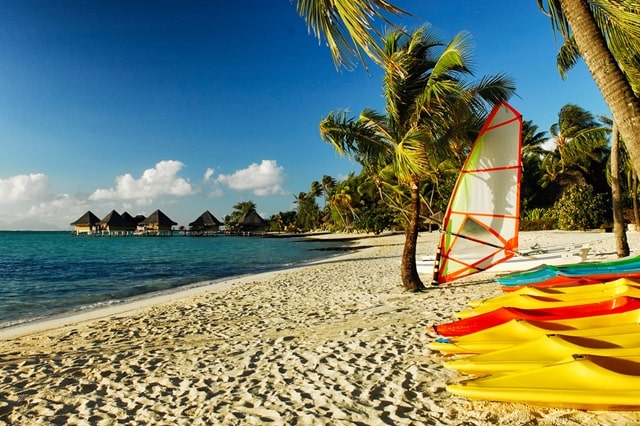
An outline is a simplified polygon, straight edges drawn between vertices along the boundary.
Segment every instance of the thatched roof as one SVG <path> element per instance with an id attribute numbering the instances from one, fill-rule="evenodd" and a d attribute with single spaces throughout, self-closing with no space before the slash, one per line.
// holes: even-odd
<path id="1" fill-rule="evenodd" d="M 125 226 L 125 222 L 123 218 L 117 211 L 113 210 L 110 213 L 104 217 L 100 222 L 101 225 L 107 225 L 110 227 L 121 227 Z"/>
<path id="2" fill-rule="evenodd" d="M 255 210 L 252 210 L 242 215 L 238 221 L 238 226 L 242 228 L 249 228 L 251 229 L 262 228 L 266 226 L 266 222 L 259 215 Z"/>
<path id="3" fill-rule="evenodd" d="M 139 223 L 146 219 L 145 216 L 140 214 L 135 216 L 135 217 L 125 211 L 121 216 L 125 223 L 125 224 L 129 224 L 135 226 Z"/>
<path id="4" fill-rule="evenodd" d="M 173 221 L 162 212 L 159 209 L 152 213 L 152 214 L 139 223 L 142 225 L 149 225 L 156 224 L 162 227 L 169 227 L 178 224 Z"/>
<path id="5" fill-rule="evenodd" d="M 75 221 L 71 223 L 71 225 L 76 226 L 93 226 L 99 223 L 100 219 L 94 214 L 90 211 L 87 211 L 85 214 Z"/>
<path id="6" fill-rule="evenodd" d="M 194 221 L 189 224 L 190 227 L 199 228 L 212 228 L 220 226 L 224 224 L 218 220 L 212 213 L 207 210 Z"/>

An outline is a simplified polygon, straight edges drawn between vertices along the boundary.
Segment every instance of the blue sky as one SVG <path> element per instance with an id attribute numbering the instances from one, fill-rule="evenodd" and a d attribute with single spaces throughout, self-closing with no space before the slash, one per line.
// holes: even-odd
<path id="1" fill-rule="evenodd" d="M 311 182 L 327 174 L 339 179 L 360 168 L 320 140 L 318 122 L 332 110 L 348 109 L 355 115 L 367 106 L 383 110 L 381 72 L 372 64 L 368 75 L 361 66 L 352 71 L 336 70 L 327 48 L 312 37 L 290 1 L 144 1 L 0 0 L 0 229 L 70 229 L 69 224 L 89 209 L 101 218 L 111 211 L 148 214 L 159 208 L 180 225 L 186 225 L 208 209 L 221 221 L 237 202 L 252 200 L 263 217 L 295 208 L 293 194 L 309 190 Z M 413 15 L 398 21 L 410 30 L 428 23 L 446 42 L 462 30 L 472 34 L 475 77 L 504 73 L 515 79 L 518 94 L 509 102 L 543 130 L 548 130 L 563 105 L 573 102 L 597 115 L 611 115 L 585 67 L 581 64 L 562 82 L 554 64 L 558 46 L 548 20 L 537 8 L 535 0 L 445 1 L 394 1 Z"/>

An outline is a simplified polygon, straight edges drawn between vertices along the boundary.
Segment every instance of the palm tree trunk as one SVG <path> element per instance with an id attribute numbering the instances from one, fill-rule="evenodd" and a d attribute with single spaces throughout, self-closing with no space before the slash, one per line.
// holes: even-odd
<path id="1" fill-rule="evenodd" d="M 405 242 L 402 256 L 401 271 L 402 284 L 405 290 L 410 291 L 420 291 L 425 288 L 417 272 L 416 261 L 416 253 L 420 211 L 419 186 L 417 182 L 412 182 L 410 190 L 411 196 L 411 212 L 410 219 L 405 232 Z"/>
<path id="2" fill-rule="evenodd" d="M 616 250 L 619 258 L 629 256 L 630 252 L 625 230 L 623 209 L 622 204 L 622 194 L 620 182 L 619 157 L 619 143 L 617 127 L 615 121 L 613 124 L 611 139 L 611 181 L 612 193 L 613 225 L 613 229 L 616 241 Z"/>
<path id="3" fill-rule="evenodd" d="M 633 184 L 632 195 L 634 215 L 634 226 L 633 230 L 636 231 L 640 230 L 640 210 L 638 206 L 638 176 L 633 172 Z"/>
<path id="4" fill-rule="evenodd" d="M 610 109 L 614 119 L 619 128 L 620 135 L 626 146 L 635 170 L 640 175 L 640 99 L 635 96 L 631 87 L 608 48 L 604 39 L 596 24 L 586 1 L 582 0 L 559 0 L 564 14 L 572 30 L 578 48 L 588 68 Z"/>

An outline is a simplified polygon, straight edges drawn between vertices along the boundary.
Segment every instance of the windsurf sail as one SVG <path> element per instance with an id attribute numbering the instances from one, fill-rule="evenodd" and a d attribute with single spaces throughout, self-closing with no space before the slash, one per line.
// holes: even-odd
<path id="1" fill-rule="evenodd" d="M 472 146 L 455 186 L 442 225 L 442 233 L 434 266 L 433 283 L 438 284 L 452 281 L 487 269 L 514 256 L 518 248 L 518 234 L 519 230 L 522 130 L 522 118 L 519 112 L 504 101 L 494 107 Z"/>

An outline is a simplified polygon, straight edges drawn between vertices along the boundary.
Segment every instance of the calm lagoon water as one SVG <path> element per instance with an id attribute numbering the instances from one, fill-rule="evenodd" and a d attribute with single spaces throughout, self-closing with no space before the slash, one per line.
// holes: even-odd
<path id="1" fill-rule="evenodd" d="M 219 236 L 211 237 L 77 237 L 68 232 L 0 232 L 0 328 L 76 310 L 88 309 L 121 302 L 126 299 L 159 291 L 235 276 L 274 270 L 335 255 L 337 251 L 327 250 L 344 246 L 345 242 L 331 241 L 317 241 L 295 238 L 274 238 Z"/>

